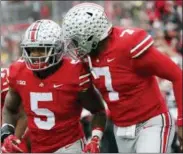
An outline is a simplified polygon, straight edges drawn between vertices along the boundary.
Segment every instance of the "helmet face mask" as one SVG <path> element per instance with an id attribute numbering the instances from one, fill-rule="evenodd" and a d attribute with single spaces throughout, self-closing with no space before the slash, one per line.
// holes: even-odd
<path id="1" fill-rule="evenodd" d="M 63 56 L 62 51 L 64 50 L 61 48 L 57 50 L 55 46 L 51 45 L 50 46 L 46 45 L 48 46 L 42 47 L 33 48 L 25 47 L 23 48 L 23 52 L 22 56 L 24 59 L 26 63 L 28 69 L 35 71 L 43 70 L 48 68 L 59 63 Z M 32 56 L 31 51 L 32 53 L 35 49 L 37 52 L 41 52 L 41 56 Z"/>
<path id="2" fill-rule="evenodd" d="M 82 57 L 87 54 L 94 51 L 97 47 L 99 42 L 103 40 L 108 36 L 110 31 L 112 28 L 112 24 L 108 19 L 104 11 L 104 10 L 105 9 L 98 5 L 91 3 L 82 3 L 71 8 L 65 16 L 63 20 L 62 29 L 63 27 L 63 34 L 65 42 L 65 47 L 68 54 L 71 52 L 78 55 L 76 56 L 78 57 Z M 75 41 L 77 41 L 77 46 L 75 45 L 72 50 L 70 44 L 75 44 Z"/>
<path id="3" fill-rule="evenodd" d="M 80 37 L 74 36 L 76 37 L 74 37 L 70 39 L 66 39 L 65 41 L 65 45 L 64 45 L 68 55 L 74 59 L 76 60 L 79 59 L 83 58 L 85 55 L 89 54 L 91 50 L 95 50 L 97 47 L 99 41 L 95 36 L 91 36 L 86 40 L 88 41 L 80 40 Z"/>
<path id="4" fill-rule="evenodd" d="M 24 58 L 27 68 L 34 71 L 38 71 L 47 69 L 59 63 L 64 55 L 65 54 L 63 44 L 64 46 L 61 35 L 62 34 L 60 26 L 54 22 L 50 20 L 38 20 L 29 27 L 25 33 L 24 37 L 21 43 L 21 47 L 23 51 L 22 57 Z M 39 52 L 38 56 L 34 56 L 31 53 L 35 51 L 36 49 L 36 52 Z M 39 23 L 39 27 L 35 28 L 36 23 L 38 25 Z"/>

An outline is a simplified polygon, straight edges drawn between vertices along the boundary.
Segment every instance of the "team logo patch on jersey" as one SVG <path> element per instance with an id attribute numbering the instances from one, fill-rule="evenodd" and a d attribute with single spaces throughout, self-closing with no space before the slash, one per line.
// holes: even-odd
<path id="1" fill-rule="evenodd" d="M 22 85 L 26 85 L 26 81 L 21 80 L 17 80 L 17 84 Z"/>

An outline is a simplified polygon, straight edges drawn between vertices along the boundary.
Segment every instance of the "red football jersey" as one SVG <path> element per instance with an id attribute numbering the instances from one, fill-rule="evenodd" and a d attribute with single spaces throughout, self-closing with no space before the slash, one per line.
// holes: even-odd
<path id="1" fill-rule="evenodd" d="M 8 79 L 7 81 L 9 72 L 8 68 L 1 68 L 1 112 L 4 105 L 5 96 L 6 96 L 9 86 L 8 83 Z"/>
<path id="2" fill-rule="evenodd" d="M 150 76 L 144 77 L 137 74 L 132 65 L 132 59 L 136 58 L 142 54 L 153 44 L 153 40 L 151 36 L 147 34 L 144 30 L 136 28 L 127 29 L 120 27 L 114 27 L 109 37 L 109 41 L 104 49 L 105 51 L 100 52 L 99 57 L 91 59 L 93 69 L 95 74 L 98 78 L 93 80 L 96 87 L 101 93 L 103 97 L 106 102 L 111 113 L 111 117 L 115 125 L 120 126 L 127 126 L 139 123 L 144 121 L 154 116 L 164 112 L 167 112 L 167 108 L 164 100 L 161 94 L 156 80 L 154 76 Z"/>
<path id="3" fill-rule="evenodd" d="M 9 85 L 19 93 L 22 99 L 24 109 L 28 117 L 28 125 L 31 142 L 32 147 L 31 152 L 42 153 L 50 153 L 55 151 L 64 146 L 74 142 L 79 139 L 83 137 L 84 135 L 80 122 L 80 118 L 82 107 L 77 103 L 78 97 L 78 93 L 86 89 L 89 84 L 89 79 L 88 75 L 84 70 L 80 62 L 76 63 L 67 59 L 63 59 L 61 67 L 54 73 L 45 79 L 40 79 L 35 76 L 31 70 L 27 69 L 25 62 L 22 60 L 20 60 L 10 66 Z"/>

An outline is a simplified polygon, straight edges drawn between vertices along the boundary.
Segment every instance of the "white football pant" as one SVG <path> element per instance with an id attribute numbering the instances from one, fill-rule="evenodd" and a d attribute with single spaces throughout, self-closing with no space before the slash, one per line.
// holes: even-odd
<path id="1" fill-rule="evenodd" d="M 171 116 L 169 112 L 167 113 L 161 114 L 150 119 L 142 123 L 128 127 L 119 127 L 114 125 L 114 132 L 118 147 L 119 153 L 123 153 L 121 152 L 128 153 L 166 153 L 170 152 L 171 146 L 175 132 L 175 128 L 174 121 Z"/>
<path id="2" fill-rule="evenodd" d="M 84 149 L 85 141 L 84 139 L 79 139 L 81 140 L 78 140 L 75 142 L 65 146 L 66 147 L 63 147 L 54 152 L 55 153 L 82 153 L 83 149 Z"/>

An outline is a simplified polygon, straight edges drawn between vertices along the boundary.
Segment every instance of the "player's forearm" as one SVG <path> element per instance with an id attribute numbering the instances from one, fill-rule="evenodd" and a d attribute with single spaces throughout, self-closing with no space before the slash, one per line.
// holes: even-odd
<path id="1" fill-rule="evenodd" d="M 9 88 L 9 90 L 7 94 L 5 99 L 5 103 L 3 109 L 3 116 L 2 114 L 3 123 L 13 124 L 11 125 L 15 126 L 19 115 L 19 108 L 21 103 L 21 99 L 19 95 L 11 88 Z"/>
<path id="2" fill-rule="evenodd" d="M 25 131 L 27 127 L 27 117 L 24 111 L 25 110 L 21 110 L 19 113 L 19 117 L 18 118 L 16 127 L 15 131 L 15 135 L 19 138 L 21 138 Z"/>
<path id="3" fill-rule="evenodd" d="M 3 109 L 2 119 L 3 123 L 2 121 L 1 134 L 1 143 L 3 143 L 5 138 L 6 138 L 10 135 L 15 133 L 15 128 L 18 115 L 18 112 L 15 112 L 11 110 L 5 105 Z"/>
<path id="4" fill-rule="evenodd" d="M 106 113 L 102 111 L 103 112 L 99 112 L 95 114 L 94 115 L 94 116 L 92 120 L 92 128 L 99 127 L 105 129 L 106 121 Z"/>
<path id="5" fill-rule="evenodd" d="M 105 131 L 106 122 L 107 120 L 105 111 L 100 111 L 102 112 L 99 112 L 95 114 L 94 115 L 93 119 L 92 120 L 92 125 L 91 123 L 92 127 L 92 136 L 96 136 L 95 135 L 99 137 L 101 140 L 103 133 L 104 129 Z"/>
<path id="6" fill-rule="evenodd" d="M 17 111 L 13 110 L 10 109 L 5 106 L 4 106 L 3 110 L 2 114 L 3 112 L 2 117 L 2 124 L 7 123 L 8 124 L 12 124 L 10 125 L 16 126 L 17 120 L 19 116 L 18 109 Z"/>

